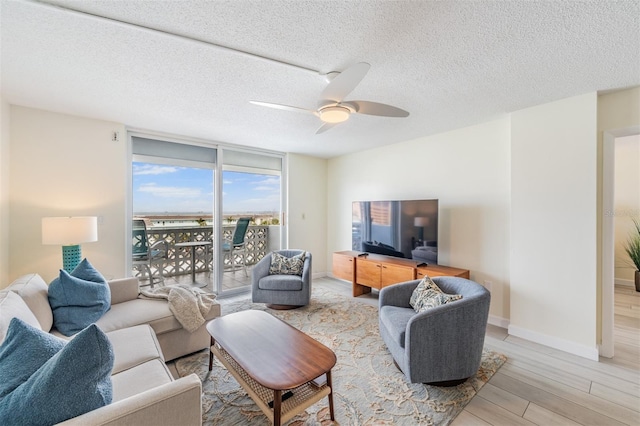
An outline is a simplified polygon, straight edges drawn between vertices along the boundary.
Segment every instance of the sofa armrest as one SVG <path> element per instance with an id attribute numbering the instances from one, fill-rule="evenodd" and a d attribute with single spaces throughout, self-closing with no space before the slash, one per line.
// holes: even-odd
<path id="1" fill-rule="evenodd" d="M 186 426 L 198 426 L 202 425 L 201 400 L 202 387 L 198 376 L 192 373 L 190 375 L 100 408 L 58 424 L 67 426 L 106 425 L 134 425 L 173 426 L 177 425 Z"/>
<path id="2" fill-rule="evenodd" d="M 108 281 L 110 287 L 111 297 L 111 305 L 116 304 L 135 299 L 138 297 L 139 291 L 139 285 L 138 278 L 134 277 L 130 278 L 122 278 Z"/>
<path id="3" fill-rule="evenodd" d="M 390 306 L 407 307 L 411 307 L 409 303 L 413 292 L 421 280 L 413 280 L 381 288 L 379 295 L 379 307 L 390 305 Z"/>

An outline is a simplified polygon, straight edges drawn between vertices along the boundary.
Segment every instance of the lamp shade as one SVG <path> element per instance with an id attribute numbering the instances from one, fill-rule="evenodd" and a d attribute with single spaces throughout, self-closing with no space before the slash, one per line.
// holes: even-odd
<path id="1" fill-rule="evenodd" d="M 86 242 L 93 242 L 98 240 L 97 229 L 97 217 L 46 217 L 42 219 L 42 243 L 46 245 L 75 245 Z"/>
<path id="2" fill-rule="evenodd" d="M 417 227 L 423 227 L 428 225 L 429 223 L 429 218 L 427 217 L 415 217 L 414 220 L 414 226 Z"/>

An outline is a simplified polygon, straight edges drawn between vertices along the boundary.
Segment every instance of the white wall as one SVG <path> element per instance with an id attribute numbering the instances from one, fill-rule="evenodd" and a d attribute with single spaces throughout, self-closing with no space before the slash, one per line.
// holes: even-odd
<path id="1" fill-rule="evenodd" d="M 112 131 L 119 131 L 121 135 L 125 134 L 124 125 L 16 106 L 11 106 L 10 230 L 9 237 L 10 254 L 9 259 L 11 281 L 22 274 L 38 272 L 47 282 L 57 276 L 62 264 L 61 247 L 41 245 L 41 218 L 49 216 L 87 215 L 100 217 L 97 242 L 82 244 L 83 254 L 108 278 L 125 277 L 125 209 L 127 160 L 124 137 L 118 143 L 111 140 Z"/>
<path id="2" fill-rule="evenodd" d="M 10 145 L 10 105 L 2 98 L 0 98 L 0 289 L 7 286 L 10 283 L 9 278 L 9 228 L 9 189 Z"/>
<path id="3" fill-rule="evenodd" d="M 513 112 L 511 124 L 511 314 L 508 333 L 597 360 L 596 329 L 596 278 L 597 124 L 597 93 L 591 93 Z"/>
<path id="4" fill-rule="evenodd" d="M 640 220 L 640 135 L 615 138 L 615 168 L 614 175 L 615 185 L 614 200 L 615 252 L 615 279 L 617 283 L 633 286 L 635 268 L 625 251 L 624 247 L 629 237 L 635 230 L 632 219 Z"/>
<path id="5" fill-rule="evenodd" d="M 437 135 L 370 150 L 329 160 L 328 181 L 328 271 L 331 271 L 331 253 L 351 248 L 351 203 L 356 200 L 414 199 L 439 199 L 439 263 L 471 270 L 471 278 L 481 283 L 491 282 L 492 301 L 490 314 L 499 320 L 509 317 L 509 174 L 509 119 L 505 118 Z"/>
<path id="6" fill-rule="evenodd" d="M 288 171 L 288 207 L 287 211 L 288 225 L 288 247 L 294 249 L 303 249 L 312 253 L 313 257 L 312 271 L 314 276 L 324 276 L 327 272 L 327 219 L 326 215 L 327 207 L 327 160 L 296 154 L 289 154 L 287 159 Z"/>

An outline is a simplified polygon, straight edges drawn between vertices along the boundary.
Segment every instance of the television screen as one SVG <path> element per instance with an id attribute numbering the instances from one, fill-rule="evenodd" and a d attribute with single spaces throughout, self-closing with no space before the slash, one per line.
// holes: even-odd
<path id="1" fill-rule="evenodd" d="M 394 201 L 356 201 L 352 203 L 352 250 L 386 255 L 416 260 L 422 263 L 437 264 L 438 214 L 438 200 L 398 200 Z"/>

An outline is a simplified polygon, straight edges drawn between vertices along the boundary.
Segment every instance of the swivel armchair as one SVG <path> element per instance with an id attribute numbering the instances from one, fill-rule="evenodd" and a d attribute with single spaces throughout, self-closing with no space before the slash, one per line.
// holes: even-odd
<path id="1" fill-rule="evenodd" d="M 269 308 L 276 309 L 291 309 L 307 305 L 310 301 L 311 289 L 311 279 L 312 257 L 311 252 L 306 252 L 303 268 L 301 276 L 297 275 L 270 275 L 269 272 L 271 263 L 272 253 L 268 254 L 255 265 L 252 271 L 252 301 L 255 303 L 266 303 Z M 275 252 L 288 258 L 305 252 L 302 250 L 281 250 Z"/>
<path id="2" fill-rule="evenodd" d="M 466 279 L 455 277 L 434 277 L 433 282 L 445 293 L 463 295 L 462 299 L 417 313 L 409 303 L 412 293 L 421 280 L 415 280 L 389 286 L 382 289 L 379 294 L 379 323 L 380 333 L 396 364 L 411 383 L 425 383 L 438 386 L 453 386 L 461 383 L 477 372 L 480 365 L 483 349 L 490 302 L 490 294 L 482 285 Z"/>

